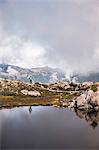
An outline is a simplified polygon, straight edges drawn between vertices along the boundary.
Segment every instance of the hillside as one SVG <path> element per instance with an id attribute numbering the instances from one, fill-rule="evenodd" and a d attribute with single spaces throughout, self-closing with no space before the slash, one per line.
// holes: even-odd
<path id="1" fill-rule="evenodd" d="M 29 77 L 31 77 L 33 83 L 39 82 L 40 83 L 54 83 L 60 81 L 68 81 L 67 74 L 63 71 L 57 68 L 52 68 L 47 66 L 43 67 L 33 68 L 27 69 L 29 68 L 21 68 L 17 66 L 6 64 L 0 64 L 0 77 L 1 79 L 18 80 L 24 82 L 29 82 Z M 82 75 L 80 74 L 74 73 L 74 81 L 76 80 L 78 82 L 83 82 L 87 81 L 98 82 L 99 80 L 99 74 L 98 72 L 96 73 L 91 73 L 86 75 Z"/>
<path id="2" fill-rule="evenodd" d="M 46 83 L 56 82 L 60 80 L 64 80 L 65 78 L 65 73 L 62 71 L 61 70 L 48 67 L 34 68 L 29 69 L 25 68 L 21 68 L 16 66 L 5 64 L 0 64 L 0 78 L 5 79 L 15 80 L 19 80 L 25 82 L 29 82 L 29 77 L 31 76 L 33 82 L 37 82 Z"/>

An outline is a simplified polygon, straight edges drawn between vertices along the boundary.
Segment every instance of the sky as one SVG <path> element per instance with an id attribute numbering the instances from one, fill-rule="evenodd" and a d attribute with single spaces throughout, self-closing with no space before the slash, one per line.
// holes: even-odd
<path id="1" fill-rule="evenodd" d="M 47 66 L 60 68 L 67 72 L 77 72 L 85 74 L 91 72 L 97 72 L 99 69 L 99 0 L 0 0 L 0 63 L 6 63 L 28 68 L 44 66 Z"/>

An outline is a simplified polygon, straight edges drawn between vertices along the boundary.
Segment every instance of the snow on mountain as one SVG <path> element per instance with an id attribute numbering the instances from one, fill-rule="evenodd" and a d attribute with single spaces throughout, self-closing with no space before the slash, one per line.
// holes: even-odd
<path id="1" fill-rule="evenodd" d="M 59 81 L 58 77 L 57 72 L 54 72 L 50 77 L 50 82 L 58 82 Z"/>
<path id="2" fill-rule="evenodd" d="M 4 79 L 19 80 L 25 82 L 29 82 L 29 76 L 31 76 L 33 82 L 50 83 L 60 81 L 70 81 L 71 79 L 69 78 L 73 78 L 72 79 L 72 82 L 76 82 L 93 81 L 93 82 L 96 81 L 96 82 L 99 81 L 99 73 L 92 73 L 85 76 L 79 75 L 81 74 L 75 75 L 75 73 L 73 77 L 65 73 L 61 70 L 56 68 L 51 68 L 47 66 L 43 67 L 33 68 L 29 69 L 25 68 L 19 68 L 21 67 L 5 64 L 0 64 L 0 78 Z"/>
<path id="3" fill-rule="evenodd" d="M 18 76 L 19 72 L 10 66 L 8 66 L 7 71 L 10 77 L 11 76 Z"/>
<path id="4" fill-rule="evenodd" d="M 29 82 L 29 78 L 27 77 L 31 76 L 33 81 L 33 82 L 37 82 L 46 83 L 55 82 L 61 80 L 65 77 L 65 73 L 64 73 L 58 69 L 51 68 L 47 66 L 45 67 L 34 68 L 30 69 L 26 69 L 11 65 L 5 64 L 0 64 L 0 78 L 8 79 L 19 80 L 25 82 Z"/>

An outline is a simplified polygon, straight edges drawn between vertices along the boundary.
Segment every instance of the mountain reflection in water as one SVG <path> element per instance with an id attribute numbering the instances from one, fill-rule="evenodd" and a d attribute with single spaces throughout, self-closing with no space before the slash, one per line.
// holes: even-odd
<path id="1" fill-rule="evenodd" d="M 99 128 L 98 124 L 99 122 L 99 112 L 95 112 L 85 113 L 86 112 L 76 110 L 76 114 L 75 112 L 68 109 L 51 107 L 41 106 L 36 106 L 30 107 L 32 106 L 28 107 L 24 107 L 9 109 L 4 109 L 0 110 L 1 132 L 1 149 L 99 149 Z M 93 128 L 90 127 L 92 126 Z"/>

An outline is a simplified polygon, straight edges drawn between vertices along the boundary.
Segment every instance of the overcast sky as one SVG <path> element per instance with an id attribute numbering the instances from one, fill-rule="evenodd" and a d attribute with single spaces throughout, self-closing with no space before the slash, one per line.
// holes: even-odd
<path id="1" fill-rule="evenodd" d="M 45 66 L 47 65 L 53 67 L 57 67 L 62 68 L 66 71 L 76 71 L 84 73 L 88 72 L 93 71 L 95 72 L 99 70 L 99 0 L 0 0 L 0 63 L 7 63 L 17 65 L 23 67 L 32 67 Z"/>

